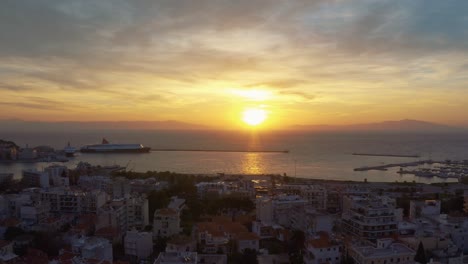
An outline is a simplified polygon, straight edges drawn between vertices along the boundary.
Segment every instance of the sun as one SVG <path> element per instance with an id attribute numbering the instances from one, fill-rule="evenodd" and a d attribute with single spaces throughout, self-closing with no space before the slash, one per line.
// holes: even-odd
<path id="1" fill-rule="evenodd" d="M 267 114 L 265 110 L 261 109 L 254 108 L 252 109 L 248 109 L 243 112 L 242 119 L 245 123 L 251 126 L 255 126 L 259 125 L 265 121 L 267 117 Z"/>

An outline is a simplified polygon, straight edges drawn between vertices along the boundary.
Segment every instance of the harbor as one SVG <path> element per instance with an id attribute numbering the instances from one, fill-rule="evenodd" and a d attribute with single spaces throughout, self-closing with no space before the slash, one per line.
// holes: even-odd
<path id="1" fill-rule="evenodd" d="M 418 161 L 401 163 L 392 163 L 383 165 L 373 166 L 367 166 L 355 168 L 354 171 L 361 171 L 361 172 L 374 170 L 385 171 L 392 168 L 399 167 L 401 168 L 397 171 L 398 174 L 403 175 L 407 174 L 414 175 L 418 177 L 433 178 L 431 177 L 446 178 L 452 178 L 459 179 L 468 176 L 468 160 L 457 161 L 449 160 L 440 161 L 430 160 L 422 160 Z M 420 167 L 415 169 L 404 169 L 408 167 Z M 430 166 L 428 167 L 421 167 L 422 166 Z"/>

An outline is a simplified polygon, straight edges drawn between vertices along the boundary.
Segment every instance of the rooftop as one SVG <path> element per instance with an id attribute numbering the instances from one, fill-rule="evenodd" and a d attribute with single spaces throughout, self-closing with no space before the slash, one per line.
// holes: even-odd
<path id="1" fill-rule="evenodd" d="M 403 244 L 399 243 L 392 243 L 394 244 L 390 244 L 387 248 L 376 248 L 371 246 L 367 246 L 355 247 L 353 245 L 355 251 L 364 256 L 370 258 L 386 257 L 391 256 L 396 256 L 406 254 L 412 254 L 416 253 L 414 251 Z"/>
<path id="2" fill-rule="evenodd" d="M 155 215 L 170 216 L 174 216 L 178 214 L 179 213 L 175 210 L 170 208 L 162 208 L 164 209 L 159 209 L 155 211 Z"/>
<path id="3" fill-rule="evenodd" d="M 197 253 L 195 252 L 161 252 L 156 260 L 155 260 L 154 264 L 179 264 L 177 263 L 189 264 L 191 263 L 196 264 L 197 262 Z"/>

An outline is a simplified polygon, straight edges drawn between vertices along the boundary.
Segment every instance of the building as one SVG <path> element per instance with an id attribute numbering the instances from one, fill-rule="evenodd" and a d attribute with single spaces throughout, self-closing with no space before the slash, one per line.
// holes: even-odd
<path id="1" fill-rule="evenodd" d="M 48 220 L 50 207 L 48 203 L 46 202 L 36 201 L 38 202 L 32 202 L 28 204 L 25 204 L 20 207 L 20 219 L 22 222 L 24 227 L 25 226 L 30 226 L 45 222 L 46 218 Z"/>
<path id="2" fill-rule="evenodd" d="M 396 263 L 411 264 L 415 263 L 414 258 L 416 252 L 405 245 L 400 243 L 396 243 L 391 239 L 378 239 L 376 245 L 374 245 L 368 242 L 356 242 L 351 244 L 348 248 L 348 253 L 350 257 L 354 260 L 356 264 L 387 264 Z"/>
<path id="3" fill-rule="evenodd" d="M 154 262 L 153 264 L 196 264 L 198 263 L 197 258 L 197 253 L 195 252 L 161 252 L 158 257 Z"/>
<path id="4" fill-rule="evenodd" d="M 32 160 L 36 159 L 38 155 L 36 150 L 28 147 L 27 145 L 26 148 L 21 149 L 19 153 L 18 158 L 21 160 Z"/>
<path id="5" fill-rule="evenodd" d="M 125 200 L 112 200 L 107 203 L 100 208 L 97 217 L 97 221 L 96 228 L 98 229 L 110 227 L 117 228 L 119 231 L 124 232 L 128 230 L 127 213 L 125 204 Z"/>
<path id="6" fill-rule="evenodd" d="M 0 263 L 8 263 L 13 262 L 19 257 L 15 254 L 14 253 L 13 246 L 13 242 L 4 240 L 0 240 Z"/>
<path id="7" fill-rule="evenodd" d="M 238 252 L 242 252 L 246 249 L 250 249 L 255 251 L 259 251 L 259 245 L 260 237 L 256 234 L 252 232 L 239 232 L 241 233 L 234 234 L 234 237 L 237 242 L 237 248 Z"/>
<path id="8" fill-rule="evenodd" d="M 167 245 L 165 251 L 168 252 L 191 252 L 196 251 L 196 241 L 192 238 L 187 236 L 181 235 L 176 235 L 169 240 L 166 245 Z"/>
<path id="9" fill-rule="evenodd" d="M 396 204 L 394 199 L 384 196 L 345 196 L 343 199 L 342 226 L 344 232 L 362 239 L 375 240 L 380 238 L 391 237 L 397 233 L 397 222 L 395 218 L 395 208 Z"/>
<path id="10" fill-rule="evenodd" d="M 50 204 L 50 213 L 67 214 L 72 214 L 81 215 L 90 213 L 97 214 L 102 206 L 104 205 L 107 199 L 105 193 L 99 190 L 85 191 L 77 188 L 61 187 L 55 187 L 51 188 L 38 190 L 40 200 Z"/>
<path id="11" fill-rule="evenodd" d="M 101 261 L 107 261 L 112 264 L 113 259 L 113 255 L 112 244 L 106 239 L 98 237 L 79 237 L 81 238 L 74 239 L 71 244 L 73 253 L 78 255 L 84 259 L 91 259 Z"/>
<path id="12" fill-rule="evenodd" d="M 228 181 L 210 182 L 201 182 L 196 185 L 197 190 L 199 197 L 205 198 L 214 196 L 215 197 L 228 195 L 229 196 L 245 197 L 246 198 L 253 199 L 255 196 L 255 192 L 254 183 L 250 180 L 236 179 L 232 179 Z"/>
<path id="13" fill-rule="evenodd" d="M 26 186 L 33 187 L 40 187 L 45 188 L 50 186 L 50 178 L 48 173 L 46 172 L 41 172 L 36 169 L 30 169 L 26 170 L 22 170 L 22 181 Z"/>
<path id="14" fill-rule="evenodd" d="M 48 173 L 53 186 L 70 186 L 70 181 L 68 175 L 68 169 L 66 166 L 58 165 L 53 165 L 46 167 L 44 170 L 44 172 Z"/>
<path id="15" fill-rule="evenodd" d="M 124 240 L 124 244 L 125 254 L 127 255 L 136 257 L 139 260 L 148 258 L 153 252 L 153 245 L 152 234 L 148 232 L 139 232 L 135 230 L 127 231 Z"/>
<path id="16" fill-rule="evenodd" d="M 195 252 L 161 252 L 158 257 L 152 264 L 195 264 L 199 263 L 200 264 L 204 263 L 217 264 L 227 264 L 227 256 L 219 254 L 198 254 Z"/>
<path id="17" fill-rule="evenodd" d="M 410 203 L 409 217 L 412 221 L 413 220 L 420 217 L 434 217 L 438 218 L 440 214 L 441 208 L 441 201 L 439 200 L 431 200 L 417 201 L 411 200 Z"/>
<path id="18" fill-rule="evenodd" d="M 300 230 L 308 234 L 315 234 L 321 232 L 332 233 L 334 227 L 338 217 L 336 215 L 332 215 L 325 212 L 326 213 L 319 212 L 312 208 L 309 207 L 304 210 L 296 210 L 291 212 L 291 218 L 295 220 L 292 224 L 292 228 Z"/>
<path id="19" fill-rule="evenodd" d="M 298 219 L 296 217 L 298 212 L 304 212 L 307 201 L 296 195 L 281 195 L 274 197 L 264 197 L 257 199 L 256 208 L 257 216 L 257 220 L 267 223 L 273 223 L 281 225 L 287 227 L 291 227 L 295 224 Z"/>
<path id="20" fill-rule="evenodd" d="M 237 245 L 237 251 L 241 252 L 248 248 L 258 251 L 260 237 L 256 234 L 248 231 L 248 229 L 242 224 L 238 222 L 233 222 L 227 219 L 218 218 L 213 220 L 212 222 L 199 222 L 194 227 L 193 234 L 197 241 L 199 247 L 203 253 L 212 254 L 220 252 L 225 253 L 231 252 L 234 248 L 233 245 Z"/>
<path id="21" fill-rule="evenodd" d="M 256 219 L 259 221 L 266 223 L 273 223 L 273 203 L 271 198 L 269 197 L 261 197 L 256 200 Z"/>
<path id="22" fill-rule="evenodd" d="M 169 183 L 165 181 L 158 182 L 157 180 L 153 178 L 148 178 L 150 179 L 137 179 L 130 181 L 130 186 L 132 194 L 133 193 L 148 193 L 152 191 L 160 191 L 169 187 Z"/>
<path id="23" fill-rule="evenodd" d="M 304 264 L 320 264 L 324 263 L 333 264 L 337 264 L 341 263 L 343 251 L 342 248 L 342 244 L 338 240 L 331 238 L 328 233 L 324 232 L 319 232 L 310 239 L 306 241 L 304 257 Z"/>
<path id="24" fill-rule="evenodd" d="M 173 235 L 179 234 L 181 232 L 180 223 L 180 212 L 176 210 L 168 208 L 162 208 L 164 209 L 159 209 L 155 211 L 153 221 L 153 237 L 169 237 Z"/>
<path id="25" fill-rule="evenodd" d="M 307 201 L 307 205 L 311 206 L 317 210 L 323 210 L 327 209 L 327 190 L 324 186 L 318 185 L 291 184 L 283 185 L 278 188 L 284 193 L 291 195 L 298 195 L 303 199 Z"/>
<path id="26" fill-rule="evenodd" d="M 181 212 L 185 207 L 185 199 L 178 198 L 177 196 L 172 196 L 174 197 L 171 197 L 169 204 L 167 207 L 171 209 L 173 209 L 179 212 Z"/>

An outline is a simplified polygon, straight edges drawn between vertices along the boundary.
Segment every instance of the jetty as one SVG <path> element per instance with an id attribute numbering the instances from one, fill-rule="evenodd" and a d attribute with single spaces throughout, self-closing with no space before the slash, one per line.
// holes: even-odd
<path id="1" fill-rule="evenodd" d="M 160 151 L 162 152 L 167 151 L 167 152 L 171 151 L 186 152 L 234 152 L 253 153 L 289 153 L 289 150 L 235 150 L 215 149 L 181 149 L 161 148 L 155 148 L 157 149 L 152 148 L 151 150 L 152 152 L 156 152 Z"/>
<path id="2" fill-rule="evenodd" d="M 420 158 L 420 155 L 414 154 L 415 155 L 401 154 L 391 154 L 373 153 L 352 153 L 352 155 L 361 156 L 377 156 L 390 157 L 394 157 L 411 158 Z"/>
<path id="3" fill-rule="evenodd" d="M 390 169 L 388 168 L 397 167 L 406 167 L 417 166 L 425 164 L 430 164 L 439 163 L 441 162 L 438 162 L 430 160 L 422 160 L 420 161 L 411 162 L 401 163 L 394 163 L 382 165 L 374 166 L 368 166 L 356 168 L 355 167 L 354 171 L 363 171 L 378 170 L 382 170 L 384 171 Z"/>

